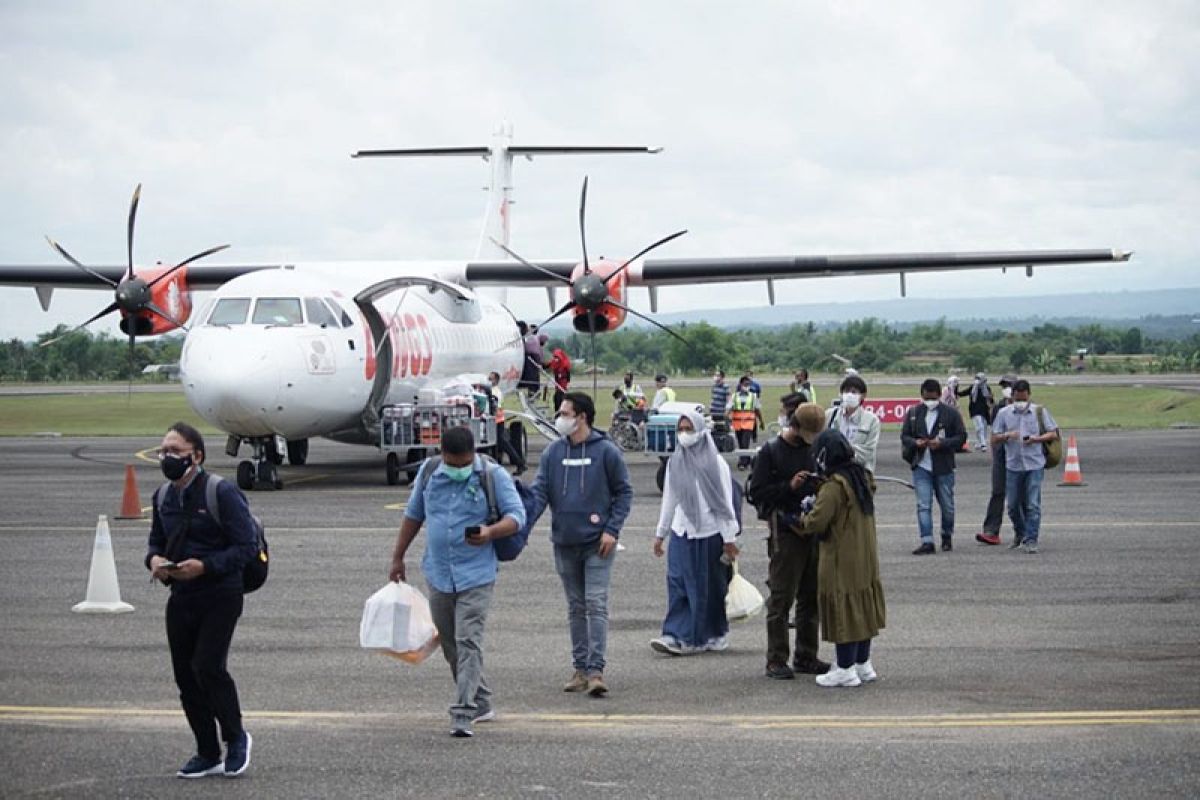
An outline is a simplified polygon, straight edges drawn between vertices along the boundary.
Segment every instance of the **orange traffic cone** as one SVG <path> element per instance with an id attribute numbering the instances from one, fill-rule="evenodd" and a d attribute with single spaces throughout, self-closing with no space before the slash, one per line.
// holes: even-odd
<path id="1" fill-rule="evenodd" d="M 1068 442 L 1068 447 L 1063 477 L 1063 481 L 1059 482 L 1057 486 L 1086 486 L 1081 471 L 1075 435 L 1070 435 Z"/>
<path id="2" fill-rule="evenodd" d="M 133 464 L 126 464 L 123 498 L 120 511 L 115 518 L 123 520 L 132 519 L 144 519 L 136 485 L 135 473 Z"/>

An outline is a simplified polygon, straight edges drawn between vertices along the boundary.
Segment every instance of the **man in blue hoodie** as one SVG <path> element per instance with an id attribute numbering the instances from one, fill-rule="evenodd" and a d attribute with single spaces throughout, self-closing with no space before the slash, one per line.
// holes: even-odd
<path id="1" fill-rule="evenodd" d="M 552 533 L 556 569 L 562 581 L 567 599 L 574 673 L 563 689 L 568 692 L 585 692 L 596 698 L 608 692 L 604 677 L 608 622 L 608 592 L 618 536 L 631 508 L 633 491 L 620 449 L 601 431 L 594 430 L 595 408 L 592 397 L 576 391 L 565 394 L 555 424 L 561 438 L 544 449 L 532 490 L 535 500 L 529 518 L 535 523 L 548 505 L 552 511 Z"/>

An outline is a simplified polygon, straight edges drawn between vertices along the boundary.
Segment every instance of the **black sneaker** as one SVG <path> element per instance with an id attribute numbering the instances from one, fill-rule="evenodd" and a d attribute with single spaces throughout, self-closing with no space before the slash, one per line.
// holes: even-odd
<path id="1" fill-rule="evenodd" d="M 941 539 L 941 550 L 944 552 L 949 552 L 953 549 L 951 537 L 943 535 Z"/>
<path id="2" fill-rule="evenodd" d="M 920 546 L 912 551 L 912 554 L 920 556 L 926 555 L 935 554 L 936 550 L 932 542 L 923 542 Z"/>
<path id="3" fill-rule="evenodd" d="M 771 662 L 766 665 L 765 672 L 766 677 L 773 679 L 784 680 L 794 680 L 794 672 L 787 664 L 775 662 Z"/>
<path id="4" fill-rule="evenodd" d="M 457 738 L 470 738 L 474 736 L 470 720 L 462 720 L 464 721 L 455 722 L 450 732 L 450 736 Z"/>
<path id="5" fill-rule="evenodd" d="M 240 776 L 246 771 L 250 763 L 252 742 L 252 737 L 247 731 L 243 731 L 240 738 L 228 743 L 224 767 L 224 775 L 231 778 Z"/>
<path id="6" fill-rule="evenodd" d="M 180 778 L 201 778 L 224 773 L 224 763 L 218 758 L 205 758 L 196 754 L 175 774 Z"/>
<path id="7" fill-rule="evenodd" d="M 831 665 L 815 657 L 810 657 L 801 659 L 794 659 L 792 667 L 795 673 L 812 674 L 823 674 L 829 671 Z"/>

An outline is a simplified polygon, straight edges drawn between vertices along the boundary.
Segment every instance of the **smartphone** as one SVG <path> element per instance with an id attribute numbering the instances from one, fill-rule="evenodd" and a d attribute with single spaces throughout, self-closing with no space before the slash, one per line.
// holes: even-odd
<path id="1" fill-rule="evenodd" d="M 464 532 L 465 538 L 470 538 L 474 536 L 478 536 L 480 534 L 481 528 L 480 526 L 470 526 L 466 527 Z"/>
<path id="2" fill-rule="evenodd" d="M 160 567 L 170 570 L 178 569 L 179 565 L 174 562 L 170 561 L 166 561 L 162 563 L 161 562 Z"/>

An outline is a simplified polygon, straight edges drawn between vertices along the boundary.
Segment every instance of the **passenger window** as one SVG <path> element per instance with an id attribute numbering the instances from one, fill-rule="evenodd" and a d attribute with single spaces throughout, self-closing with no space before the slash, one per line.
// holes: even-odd
<path id="1" fill-rule="evenodd" d="M 353 324 L 352 319 L 340 305 L 333 298 L 325 298 L 325 301 L 334 313 L 335 317 L 340 318 L 341 326 L 345 328 L 350 328 Z"/>
<path id="2" fill-rule="evenodd" d="M 208 320 L 208 325 L 229 325 L 244 324 L 249 310 L 250 300 L 246 298 L 224 298 L 218 300 Z"/>
<path id="3" fill-rule="evenodd" d="M 338 328 L 339 326 L 337 319 L 319 298 L 304 298 L 305 311 L 308 323 L 330 328 Z"/>
<path id="4" fill-rule="evenodd" d="M 278 325 L 297 325 L 302 324 L 303 320 L 299 298 L 260 298 L 256 304 L 252 320 L 255 324 Z"/>

